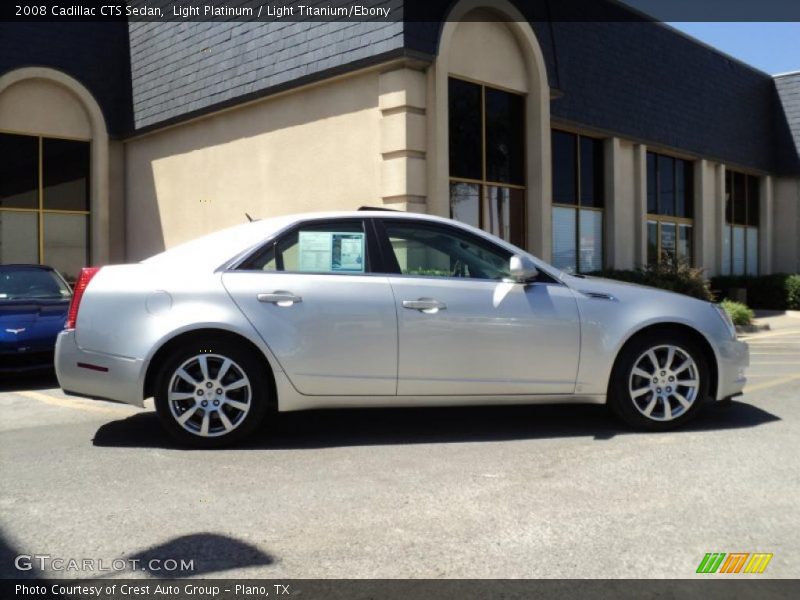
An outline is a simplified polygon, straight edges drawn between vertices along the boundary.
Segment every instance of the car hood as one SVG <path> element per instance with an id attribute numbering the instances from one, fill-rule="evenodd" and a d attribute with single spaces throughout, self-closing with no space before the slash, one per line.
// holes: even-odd
<path id="1" fill-rule="evenodd" d="M 683 294 L 639 284 L 590 276 L 578 277 L 566 274 L 561 278 L 573 289 L 586 295 L 599 294 L 609 295 L 621 300 L 631 299 L 644 300 L 650 298 L 654 300 L 667 300 L 674 302 L 704 303 L 705 301 Z"/>
<path id="2" fill-rule="evenodd" d="M 63 329 L 69 305 L 69 300 L 17 300 L 0 302 L 0 346 L 9 346 L 13 347 L 22 342 L 30 343 L 37 342 L 46 345 L 55 339 L 60 330 Z"/>

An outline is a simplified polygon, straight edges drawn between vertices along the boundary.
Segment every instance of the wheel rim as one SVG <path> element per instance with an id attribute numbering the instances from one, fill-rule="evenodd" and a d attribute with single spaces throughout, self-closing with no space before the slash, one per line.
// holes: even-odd
<path id="1" fill-rule="evenodd" d="M 168 385 L 168 402 L 171 414 L 178 424 L 189 433 L 202 437 L 216 437 L 229 434 L 243 423 L 252 406 L 252 388 L 250 382 L 243 369 L 234 360 L 218 354 L 200 354 L 186 360 L 174 372 Z"/>
<path id="2" fill-rule="evenodd" d="M 629 378 L 629 395 L 634 405 L 640 413 L 649 419 L 657 421 L 668 421 L 676 419 L 687 412 L 694 404 L 698 395 L 700 383 L 699 370 L 695 361 L 688 352 L 677 346 L 671 345 L 658 345 L 643 352 L 635 362 Z"/>

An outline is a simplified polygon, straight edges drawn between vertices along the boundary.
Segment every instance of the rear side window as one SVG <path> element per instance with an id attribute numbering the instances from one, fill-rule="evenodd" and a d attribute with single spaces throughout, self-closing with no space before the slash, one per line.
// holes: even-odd
<path id="1" fill-rule="evenodd" d="M 0 274 L 0 302 L 25 299 L 36 300 L 54 300 L 67 299 L 71 297 L 71 291 L 65 282 L 53 271 L 42 269 L 1 269 Z"/>
<path id="2" fill-rule="evenodd" d="M 348 220 L 304 224 L 283 235 L 266 246 L 238 268 L 248 270 L 259 270 L 269 272 L 332 273 L 357 274 L 370 271 L 370 259 L 366 234 L 363 221 L 357 220 Z"/>

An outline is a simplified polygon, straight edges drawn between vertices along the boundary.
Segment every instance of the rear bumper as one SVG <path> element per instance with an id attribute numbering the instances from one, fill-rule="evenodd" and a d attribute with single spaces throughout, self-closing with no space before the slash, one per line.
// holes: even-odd
<path id="1" fill-rule="evenodd" d="M 721 400 L 741 394 L 746 383 L 745 370 L 749 363 L 749 348 L 747 344 L 737 340 L 728 340 L 719 345 L 718 380 L 716 399 Z"/>
<path id="2" fill-rule="evenodd" d="M 54 364 L 58 380 L 65 393 L 88 397 L 113 400 L 143 407 L 142 387 L 144 362 L 140 359 L 135 359 L 82 350 L 76 343 L 74 330 L 66 330 L 59 334 L 56 343 Z"/>

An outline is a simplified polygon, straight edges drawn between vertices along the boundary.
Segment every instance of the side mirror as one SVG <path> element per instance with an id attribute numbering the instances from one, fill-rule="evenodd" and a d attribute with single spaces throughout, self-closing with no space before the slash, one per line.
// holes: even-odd
<path id="1" fill-rule="evenodd" d="M 511 278 L 517 283 L 525 283 L 536 279 L 539 273 L 533 260 L 524 255 L 512 255 L 509 265 Z"/>

